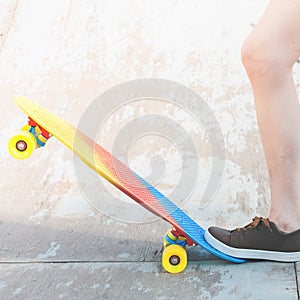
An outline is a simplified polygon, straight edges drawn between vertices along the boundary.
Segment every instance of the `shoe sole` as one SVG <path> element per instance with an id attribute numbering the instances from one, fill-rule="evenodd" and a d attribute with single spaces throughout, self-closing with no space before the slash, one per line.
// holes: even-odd
<path id="1" fill-rule="evenodd" d="M 220 251 L 226 254 L 237 258 L 252 259 L 267 260 L 283 262 L 295 262 L 300 261 L 300 252 L 283 252 L 264 250 L 247 249 L 243 249 L 231 247 L 221 242 L 212 235 L 206 230 L 204 235 L 205 239 L 211 246 Z"/>

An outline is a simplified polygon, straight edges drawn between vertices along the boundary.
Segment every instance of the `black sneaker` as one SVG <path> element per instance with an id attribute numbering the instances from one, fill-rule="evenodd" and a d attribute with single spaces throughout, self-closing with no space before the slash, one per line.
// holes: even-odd
<path id="1" fill-rule="evenodd" d="M 210 227 L 205 233 L 205 239 L 209 244 L 218 250 L 228 255 L 235 257 L 249 259 L 258 259 L 288 262 L 300 261 L 300 230 L 290 233 L 285 233 L 279 230 L 277 226 L 272 222 L 265 218 L 255 217 L 251 223 L 242 228 L 238 228 L 231 231 L 216 227 Z"/>

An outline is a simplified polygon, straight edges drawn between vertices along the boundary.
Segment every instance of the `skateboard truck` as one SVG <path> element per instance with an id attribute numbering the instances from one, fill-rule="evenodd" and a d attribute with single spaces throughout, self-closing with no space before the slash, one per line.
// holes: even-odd
<path id="1" fill-rule="evenodd" d="M 42 127 L 35 122 L 32 118 L 28 117 L 28 124 L 30 127 L 29 133 L 30 132 L 35 135 L 37 141 L 37 145 L 40 147 L 42 147 L 46 144 L 47 140 L 51 137 L 51 134 Z M 39 131 L 41 132 L 36 132 Z"/>
<path id="2" fill-rule="evenodd" d="M 168 230 L 165 236 L 163 243 L 162 264 L 165 270 L 171 273 L 178 273 L 184 270 L 187 264 L 187 257 L 186 246 L 196 246 L 197 244 L 192 240 L 179 228 L 173 227 L 172 229 Z"/>
<path id="3" fill-rule="evenodd" d="M 172 244 L 177 244 L 183 247 L 190 246 L 197 246 L 197 244 L 186 235 L 182 230 L 175 227 L 171 228 L 173 229 L 168 230 L 165 236 L 164 241 L 163 243 L 164 247 L 169 245 Z"/>
<path id="4" fill-rule="evenodd" d="M 32 119 L 33 118 L 28 117 L 28 123 L 22 127 L 20 132 L 11 138 L 8 144 L 8 148 L 10 153 L 14 158 L 21 159 L 25 159 L 29 157 L 35 149 L 45 146 L 46 142 L 52 135 L 46 130 Z"/>

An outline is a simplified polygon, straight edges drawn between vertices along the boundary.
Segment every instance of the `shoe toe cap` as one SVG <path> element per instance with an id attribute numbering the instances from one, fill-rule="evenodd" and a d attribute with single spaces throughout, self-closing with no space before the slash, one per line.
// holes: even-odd
<path id="1" fill-rule="evenodd" d="M 228 230 L 217 227 L 210 227 L 209 229 L 208 227 L 208 232 L 215 238 L 221 242 L 227 245 L 230 245 L 230 231 Z"/>

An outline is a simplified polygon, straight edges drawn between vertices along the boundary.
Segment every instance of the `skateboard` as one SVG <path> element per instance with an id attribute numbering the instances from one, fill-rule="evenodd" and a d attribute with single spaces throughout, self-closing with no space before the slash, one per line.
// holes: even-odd
<path id="1" fill-rule="evenodd" d="M 162 264 L 165 270 L 170 273 L 178 273 L 183 271 L 187 265 L 187 254 L 186 250 L 187 246 L 199 246 L 216 256 L 225 260 L 236 263 L 244 263 L 244 259 L 229 256 L 217 250 L 208 244 L 204 237 L 205 229 L 198 224 L 175 204 L 161 193 L 154 187 L 93 140 L 61 118 L 40 105 L 22 96 L 15 96 L 14 100 L 19 107 L 28 115 L 28 124 L 21 128 L 21 132 L 11 138 L 8 144 L 9 153 L 15 158 L 20 159 L 28 158 L 36 148 L 40 148 L 46 145 L 49 138 L 53 136 L 79 156 L 87 165 L 120 190 L 148 210 L 172 225 L 172 227 L 166 234 L 163 241 Z"/>

